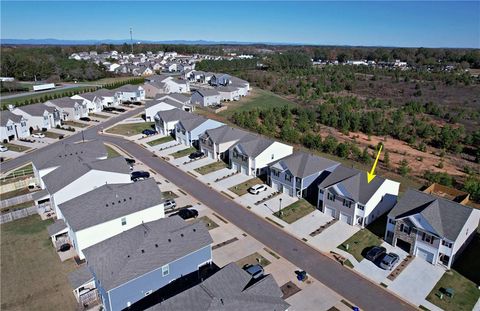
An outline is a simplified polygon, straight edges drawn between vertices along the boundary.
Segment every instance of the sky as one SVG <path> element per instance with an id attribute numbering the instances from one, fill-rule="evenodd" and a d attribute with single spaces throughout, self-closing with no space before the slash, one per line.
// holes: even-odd
<path id="1" fill-rule="evenodd" d="M 278 2 L 270 1 L 254 2 L 244 1 L 194 2 L 116 1 L 79 1 L 30 2 L 1 0 L 1 39 L 43 39 L 48 38 L 72 40 L 111 39 L 129 39 L 129 28 L 133 26 L 134 40 L 198 40 L 312 44 L 327 45 L 424 47 L 467 47 L 480 48 L 480 1 L 461 2 L 433 1 L 416 2 L 396 1 L 353 2 L 341 1 L 332 2 L 320 1 L 293 2 L 283 1 Z"/>

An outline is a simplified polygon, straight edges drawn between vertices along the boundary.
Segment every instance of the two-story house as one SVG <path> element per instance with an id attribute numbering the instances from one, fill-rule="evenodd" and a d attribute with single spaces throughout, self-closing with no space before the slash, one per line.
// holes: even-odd
<path id="1" fill-rule="evenodd" d="M 103 107 L 112 107 L 120 105 L 120 101 L 117 97 L 114 90 L 110 90 L 102 88 L 91 93 L 92 94 L 93 94 L 100 100 L 102 108 Z"/>
<path id="2" fill-rule="evenodd" d="M 56 107 L 48 106 L 43 103 L 38 103 L 34 104 L 18 107 L 16 107 L 11 110 L 12 113 L 23 116 L 27 120 L 27 124 L 30 133 L 40 130 L 45 129 L 49 129 L 58 125 L 61 125 L 61 121 L 60 112 Z"/>
<path id="3" fill-rule="evenodd" d="M 217 128 L 224 125 L 224 124 L 215 120 L 209 119 L 200 116 L 196 116 L 193 118 L 180 120 L 175 126 L 175 136 L 176 140 L 182 143 L 187 146 L 192 146 L 199 147 L 199 136 L 207 130 Z"/>
<path id="4" fill-rule="evenodd" d="M 124 310 L 145 297 L 183 276 L 196 272 L 204 265 L 210 264 L 212 260 L 212 239 L 205 225 L 199 222 L 191 223 L 186 222 L 178 216 L 174 216 L 142 224 L 107 239 L 84 250 L 87 264 L 94 277 L 96 286 L 101 296 L 105 310 L 110 311 Z"/>
<path id="5" fill-rule="evenodd" d="M 185 120 L 190 119 L 198 117 L 191 113 L 175 108 L 176 109 L 165 110 L 157 112 L 154 118 L 155 123 L 155 127 L 158 133 L 164 135 L 168 135 L 175 134 L 175 127 L 177 123 L 181 120 Z"/>
<path id="6" fill-rule="evenodd" d="M 272 188 L 277 191 L 285 193 L 293 197 L 306 198 L 313 203 L 317 202 L 318 190 L 318 184 L 331 172 L 340 164 L 337 162 L 302 152 L 296 152 L 291 155 L 285 157 L 269 165 L 269 175 L 268 182 Z"/>
<path id="7" fill-rule="evenodd" d="M 293 147 L 279 142 L 264 138 L 258 135 L 248 135 L 241 139 L 229 149 L 229 153 L 230 167 L 237 171 L 249 176 L 259 176 L 267 173 L 269 164 L 285 157 L 293 153 Z"/>
<path id="8" fill-rule="evenodd" d="M 85 99 L 76 99 L 65 97 L 61 98 L 55 99 L 45 102 L 45 105 L 57 108 L 60 112 L 62 122 L 63 121 L 78 120 L 82 117 L 87 117 L 88 113 L 87 104 Z"/>
<path id="9" fill-rule="evenodd" d="M 133 183 L 115 184 L 105 184 L 65 202 L 58 205 L 59 214 L 57 214 L 58 221 L 64 221 L 69 239 L 80 259 L 84 259 L 83 250 L 106 239 L 146 222 L 153 221 L 164 217 L 163 199 L 159 188 L 154 179 L 151 178 Z M 57 232 L 50 236 L 55 242 Z"/>
<path id="10" fill-rule="evenodd" d="M 4 111 L 0 111 L 0 142 L 15 140 L 16 139 L 29 137 L 30 133 L 27 124 L 27 120 L 21 115 L 17 115 L 8 110 Z"/>
<path id="11" fill-rule="evenodd" d="M 449 268 L 467 246 L 476 233 L 480 219 L 480 210 L 471 208 L 444 198 L 416 190 L 408 189 L 388 215 L 385 237 L 386 241 L 405 250 L 410 254 L 423 259 L 430 263 L 435 264 L 439 263 Z"/>
<path id="12" fill-rule="evenodd" d="M 145 115 L 146 121 L 154 121 L 154 117 L 159 111 L 163 111 L 168 110 L 177 109 L 189 112 L 191 112 L 194 110 L 192 105 L 189 104 L 189 97 L 187 102 L 181 101 L 174 98 L 177 98 L 169 95 L 160 97 L 158 100 L 157 98 L 146 103 L 145 108 Z M 179 95 L 185 96 L 184 95 L 176 93 Z"/>
<path id="13" fill-rule="evenodd" d="M 127 84 L 115 89 L 115 96 L 120 103 L 127 102 L 131 102 L 144 101 L 146 97 L 144 88 L 142 86 Z"/>
<path id="14" fill-rule="evenodd" d="M 254 135 L 246 131 L 228 126 L 224 125 L 214 129 L 210 129 L 205 131 L 199 138 L 200 146 L 200 150 L 206 154 L 209 157 L 216 160 L 222 160 L 227 163 L 229 163 L 229 149 L 241 139 L 249 135 Z"/>
<path id="15" fill-rule="evenodd" d="M 95 93 L 94 92 L 90 92 L 88 93 L 78 94 L 71 97 L 73 99 L 81 99 L 85 100 L 87 113 L 91 113 L 98 112 L 102 111 L 103 105 L 103 99 Z"/>
<path id="16" fill-rule="evenodd" d="M 220 104 L 221 100 L 221 96 L 219 92 L 213 89 L 196 89 L 192 94 L 191 99 L 191 103 L 193 104 L 200 105 L 205 107 L 207 106 L 216 105 Z"/>
<path id="17" fill-rule="evenodd" d="M 366 172 L 339 165 L 321 181 L 318 187 L 319 191 L 317 208 L 324 213 L 334 218 L 352 225 L 364 227 L 371 223 L 380 216 L 391 210 L 396 203 L 399 190 L 399 183 L 381 177 L 377 175 L 371 182 L 368 182 Z"/>

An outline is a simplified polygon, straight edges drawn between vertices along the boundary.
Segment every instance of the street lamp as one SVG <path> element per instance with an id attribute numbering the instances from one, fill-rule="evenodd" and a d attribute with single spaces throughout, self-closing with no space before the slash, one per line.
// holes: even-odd
<path id="1" fill-rule="evenodd" d="M 282 202 L 282 198 L 279 198 L 279 215 L 280 217 L 282 213 L 281 210 Z"/>

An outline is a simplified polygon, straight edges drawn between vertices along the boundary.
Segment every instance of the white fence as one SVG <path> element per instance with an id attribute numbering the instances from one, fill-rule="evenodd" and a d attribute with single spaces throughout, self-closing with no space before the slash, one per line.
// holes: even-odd
<path id="1" fill-rule="evenodd" d="M 36 214 L 38 214 L 37 207 L 33 206 L 28 208 L 17 210 L 18 211 L 13 211 L 9 213 L 3 214 L 0 215 L 0 224 L 8 223 L 17 219 L 23 218 Z"/>
<path id="2" fill-rule="evenodd" d="M 37 183 L 37 181 L 35 177 L 27 177 L 27 178 L 10 182 L 9 183 L 9 179 L 2 180 L 2 184 L 0 186 L 0 192 L 3 193 L 14 191 L 18 189 L 26 188 L 32 183 L 38 184 Z"/>
<path id="3" fill-rule="evenodd" d="M 4 200 L 0 201 L 0 207 L 1 209 L 26 202 L 31 201 L 33 200 L 31 192 L 26 194 L 22 195 Z"/>

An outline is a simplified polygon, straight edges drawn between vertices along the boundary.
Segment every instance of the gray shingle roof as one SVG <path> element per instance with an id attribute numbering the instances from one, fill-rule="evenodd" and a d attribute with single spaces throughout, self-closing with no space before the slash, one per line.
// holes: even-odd
<path id="1" fill-rule="evenodd" d="M 180 109 L 175 108 L 175 109 L 168 110 L 164 111 L 159 111 L 156 116 L 165 122 L 169 122 L 176 121 L 185 120 L 195 118 L 198 116 Z"/>
<path id="2" fill-rule="evenodd" d="M 170 94 L 165 94 L 160 96 L 156 98 L 156 100 L 160 100 L 166 98 L 170 98 L 180 103 L 182 103 L 184 104 L 189 102 L 190 101 L 190 97 L 180 93 L 168 93 Z"/>
<path id="3" fill-rule="evenodd" d="M 75 289 L 92 280 L 93 280 L 93 276 L 87 265 L 83 265 L 78 269 L 72 272 L 68 275 L 69 282 L 72 288 Z"/>
<path id="4" fill-rule="evenodd" d="M 182 119 L 179 123 L 186 131 L 190 131 L 196 128 L 208 120 L 208 119 L 205 118 L 200 116 L 197 116 L 194 118 L 183 120 Z"/>
<path id="5" fill-rule="evenodd" d="M 58 207 L 61 211 L 69 226 L 76 231 L 84 229 L 140 211 L 160 204 L 164 201 L 159 188 L 154 179 L 151 178 L 146 180 L 133 183 L 123 184 L 110 184 L 104 185 L 61 204 Z"/>
<path id="6" fill-rule="evenodd" d="M 205 311 L 214 310 L 218 311 L 222 310 L 229 311 L 283 311 L 288 309 L 289 305 L 282 298 L 282 293 L 271 275 L 265 277 L 252 285 L 249 284 L 251 279 L 250 275 L 234 263 L 230 263 L 201 283 L 187 290 L 148 309 L 150 311 L 176 310 Z"/>
<path id="7" fill-rule="evenodd" d="M 452 201 L 416 190 L 408 189 L 390 212 L 388 217 L 399 219 L 413 215 L 418 214 L 422 215 L 436 232 L 434 233 L 451 241 L 455 241 L 473 210 L 472 208 L 462 205 Z"/>
<path id="8" fill-rule="evenodd" d="M 257 135 L 252 134 L 242 138 L 237 145 L 242 151 L 245 155 L 254 158 L 263 152 L 267 148 L 275 142 L 273 140 L 267 139 Z"/>
<path id="9" fill-rule="evenodd" d="M 102 141 L 95 140 L 91 141 L 76 143 L 63 143 L 63 142 L 54 144 L 45 148 L 40 149 L 33 159 L 33 163 L 38 170 L 53 167 L 60 166 L 71 161 L 72 158 L 79 156 L 85 159 L 98 159 L 107 157 L 107 151 L 105 146 Z"/>
<path id="10" fill-rule="evenodd" d="M 71 158 L 68 162 L 64 164 L 59 168 L 49 173 L 42 178 L 46 187 L 50 194 L 53 194 L 60 190 L 87 173 L 92 170 L 106 171 L 126 174 L 130 174 L 129 168 L 124 158 L 120 156 L 118 157 L 101 160 L 87 160 L 79 156 Z"/>
<path id="11" fill-rule="evenodd" d="M 183 109 L 183 104 L 169 98 L 164 98 L 160 100 L 154 100 L 147 102 L 146 107 L 146 108 L 154 106 L 160 103 L 165 103 L 179 109 Z"/>
<path id="12" fill-rule="evenodd" d="M 15 123 L 20 123 L 22 117 L 21 115 L 17 115 L 8 110 L 4 111 L 0 111 L 0 126 L 6 126 L 7 122 L 10 120 Z"/>
<path id="13" fill-rule="evenodd" d="M 47 232 L 48 232 L 51 237 L 64 229 L 67 228 L 67 227 L 63 219 L 56 219 L 55 222 L 47 227 Z"/>
<path id="14" fill-rule="evenodd" d="M 339 163 L 334 161 L 306 153 L 302 152 L 295 152 L 295 153 L 280 160 L 273 164 L 272 166 L 279 169 L 284 170 L 288 170 L 296 177 L 304 178 L 311 175 L 321 172 L 325 170 L 333 167 L 339 165 Z"/>
<path id="15" fill-rule="evenodd" d="M 215 96 L 219 95 L 219 92 L 213 89 L 197 89 L 196 92 L 197 92 L 203 97 Z"/>
<path id="16" fill-rule="evenodd" d="M 75 104 L 79 104 L 79 105 L 84 101 L 80 99 L 72 99 L 68 97 L 64 97 L 62 98 L 54 99 L 47 101 L 49 102 L 57 107 L 62 108 L 74 108 Z"/>
<path id="17" fill-rule="evenodd" d="M 54 107 L 48 106 L 43 103 L 37 103 L 35 104 L 27 105 L 19 107 L 16 108 L 19 109 L 23 111 L 32 116 L 43 116 L 44 112 L 47 111 L 50 113 L 54 112 L 56 108 Z"/>
<path id="18" fill-rule="evenodd" d="M 116 92 L 137 92 L 139 88 L 139 86 L 137 85 L 126 84 L 113 90 Z"/>
<path id="19" fill-rule="evenodd" d="M 246 131 L 228 126 L 229 125 L 224 125 L 217 128 L 207 130 L 204 135 L 208 136 L 215 144 L 219 144 L 228 142 L 237 141 L 244 137 L 252 134 Z"/>
<path id="20" fill-rule="evenodd" d="M 318 186 L 320 188 L 327 188 L 332 186 L 336 186 L 351 199 L 362 204 L 366 204 L 383 183 L 385 179 L 377 175 L 369 184 L 367 181 L 367 176 L 366 172 L 347 167 L 340 165 L 335 168 Z"/>
<path id="21" fill-rule="evenodd" d="M 93 270 L 103 286 L 107 291 L 151 271 L 161 267 L 191 253 L 212 244 L 212 239 L 205 226 L 202 222 L 188 223 L 178 216 L 174 216 L 143 224 L 126 231 L 83 250 L 89 267 Z"/>
<path id="22" fill-rule="evenodd" d="M 91 93 L 91 94 L 95 94 L 96 96 L 103 97 L 113 97 L 115 93 L 115 91 L 103 88 L 98 90 L 97 90 Z"/>

